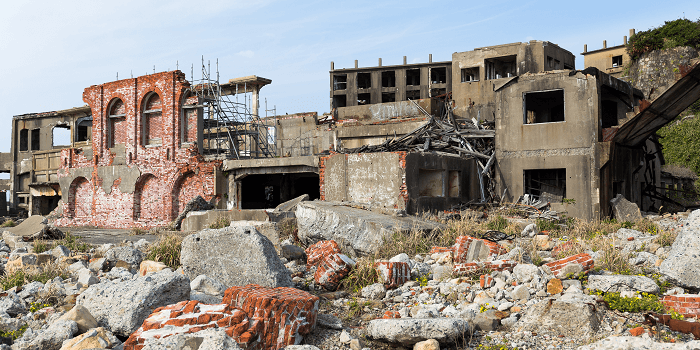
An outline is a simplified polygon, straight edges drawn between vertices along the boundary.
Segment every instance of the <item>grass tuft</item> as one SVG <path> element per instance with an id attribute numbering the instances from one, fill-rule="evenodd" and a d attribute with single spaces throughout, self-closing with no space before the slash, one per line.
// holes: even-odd
<path id="1" fill-rule="evenodd" d="M 162 235 L 158 241 L 150 245 L 147 254 L 146 259 L 161 262 L 175 270 L 180 266 L 180 261 L 181 245 L 183 237 L 174 233 L 166 235 Z"/>

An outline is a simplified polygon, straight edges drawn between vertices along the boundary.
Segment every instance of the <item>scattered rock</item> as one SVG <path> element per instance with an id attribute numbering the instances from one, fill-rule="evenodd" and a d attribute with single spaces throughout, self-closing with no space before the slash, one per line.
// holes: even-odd
<path id="1" fill-rule="evenodd" d="M 115 267 L 120 260 L 128 265 L 128 269 L 133 272 L 138 271 L 140 264 L 144 258 L 144 254 L 140 250 L 127 246 L 120 247 L 115 247 L 108 250 L 105 254 L 105 258 L 110 267 Z"/>
<path id="2" fill-rule="evenodd" d="M 281 248 L 281 255 L 285 258 L 290 261 L 296 260 L 300 260 L 304 259 L 306 255 L 304 249 L 295 245 L 283 245 Z"/>
<path id="3" fill-rule="evenodd" d="M 223 295 L 226 289 L 224 285 L 218 281 L 206 275 L 200 275 L 193 279 L 190 283 L 190 287 L 192 291 L 194 291 L 210 295 Z"/>
<path id="4" fill-rule="evenodd" d="M 438 341 L 434 339 L 430 339 L 423 341 L 419 342 L 414 345 L 413 350 L 440 350 L 440 345 Z"/>
<path id="5" fill-rule="evenodd" d="M 462 337 L 472 333 L 474 328 L 472 324 L 466 320 L 458 318 L 430 318 L 426 319 L 406 318 L 398 319 L 377 319 L 370 321 L 366 329 L 366 335 L 373 339 L 385 341 L 391 343 L 396 343 L 406 346 L 411 346 L 419 342 L 430 339 L 434 339 L 443 344 L 451 344 L 461 340 Z"/>
<path id="6" fill-rule="evenodd" d="M 593 335 L 600 329 L 600 320 L 597 314 L 594 304 L 572 301 L 564 301 L 553 298 L 547 298 L 530 307 L 525 313 L 522 319 L 515 324 L 516 331 L 545 332 L 550 334 L 568 336 Z"/>
<path id="7" fill-rule="evenodd" d="M 116 345 L 121 343 L 112 333 L 102 327 L 97 328 L 93 328 L 74 338 L 64 341 L 60 350 L 83 350 L 99 348 L 103 348 L 108 349 L 112 348 Z"/>
<path id="8" fill-rule="evenodd" d="M 386 289 L 383 283 L 375 283 L 362 288 L 361 293 L 362 297 L 370 299 L 374 299 L 376 300 L 385 298 L 386 293 Z"/>
<path id="9" fill-rule="evenodd" d="M 316 320 L 318 326 L 325 328 L 340 330 L 344 327 L 341 319 L 332 315 L 328 314 L 324 314 L 318 313 Z"/>
<path id="10" fill-rule="evenodd" d="M 688 217 L 686 225 L 682 228 L 671 248 L 667 258 L 659 265 L 659 271 L 667 277 L 673 283 L 685 288 L 696 290 L 700 290 L 700 274 L 697 272 L 700 271 L 700 254 L 697 253 L 700 251 L 700 210 L 694 210 Z"/>
<path id="11" fill-rule="evenodd" d="M 552 278 L 547 284 L 547 292 L 551 295 L 562 293 L 563 289 L 563 286 L 561 280 L 556 278 Z"/>
<path id="12" fill-rule="evenodd" d="M 149 260 L 145 260 L 140 263 L 139 270 L 139 276 L 144 276 L 150 273 L 152 273 L 160 271 L 166 268 L 168 268 L 168 266 L 161 262 L 158 262 Z"/>
<path id="13" fill-rule="evenodd" d="M 90 313 L 88 309 L 81 305 L 76 305 L 69 311 L 59 318 L 59 320 L 68 320 L 76 322 L 78 327 L 78 332 L 83 333 L 93 328 L 99 327 L 97 321 Z"/>
<path id="14" fill-rule="evenodd" d="M 627 221 L 635 223 L 642 220 L 642 216 L 639 208 L 636 204 L 629 201 L 621 194 L 618 194 L 616 197 L 610 200 L 610 204 L 612 205 L 613 213 L 615 217 L 619 222 L 623 222 Z"/>
<path id="15" fill-rule="evenodd" d="M 605 292 L 636 291 L 657 294 L 661 293 L 659 287 L 654 280 L 645 276 L 619 275 L 593 275 L 589 276 L 587 288 L 590 290 L 599 290 Z"/>

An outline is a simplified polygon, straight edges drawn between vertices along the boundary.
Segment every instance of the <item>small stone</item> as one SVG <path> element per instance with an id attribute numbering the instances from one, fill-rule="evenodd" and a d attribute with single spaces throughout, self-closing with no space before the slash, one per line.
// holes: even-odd
<path id="1" fill-rule="evenodd" d="M 636 327 L 629 330 L 629 333 L 634 336 L 639 336 L 645 333 L 645 332 L 644 328 L 640 326 L 641 327 Z"/>
<path id="2" fill-rule="evenodd" d="M 139 270 L 139 276 L 144 276 L 150 273 L 152 273 L 160 271 L 168 267 L 164 264 L 162 262 L 158 262 L 149 260 L 145 260 L 140 263 Z"/>
<path id="3" fill-rule="evenodd" d="M 340 335 L 339 340 L 341 343 L 345 344 L 349 344 L 350 342 L 353 338 L 346 330 L 343 330 Z"/>
<path id="4" fill-rule="evenodd" d="M 419 342 L 414 345 L 413 350 L 440 350 L 440 345 L 438 341 L 434 339 L 430 339 L 423 341 Z"/>
<path id="5" fill-rule="evenodd" d="M 561 293 L 563 290 L 563 286 L 561 280 L 556 278 L 552 278 L 547 284 L 547 291 L 550 295 L 557 294 Z"/>
<path id="6" fill-rule="evenodd" d="M 362 297 L 370 299 L 381 299 L 385 297 L 386 293 L 386 287 L 381 283 L 376 283 L 362 288 L 361 293 Z"/>

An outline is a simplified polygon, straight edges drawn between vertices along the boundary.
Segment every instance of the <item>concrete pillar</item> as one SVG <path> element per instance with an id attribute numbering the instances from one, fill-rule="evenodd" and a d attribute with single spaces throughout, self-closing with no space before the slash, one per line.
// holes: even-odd
<path id="1" fill-rule="evenodd" d="M 6 192 L 4 191 L 0 191 L 0 216 L 7 216 L 7 203 Z"/>
<path id="2" fill-rule="evenodd" d="M 334 63 L 335 62 L 331 61 L 331 68 L 329 69 L 334 70 Z"/>
<path id="3" fill-rule="evenodd" d="M 355 68 L 358 68 L 358 60 L 355 60 Z"/>
<path id="4" fill-rule="evenodd" d="M 630 38 L 635 35 L 635 30 L 634 28 L 629 30 L 629 34 Z"/>
<path id="5" fill-rule="evenodd" d="M 429 63 L 432 63 L 432 54 L 429 54 Z"/>
<path id="6" fill-rule="evenodd" d="M 406 65 L 407 63 L 407 56 L 403 56 L 403 65 Z"/>
<path id="7" fill-rule="evenodd" d="M 624 45 L 627 45 L 627 41 L 628 37 L 626 36 L 624 36 L 623 39 Z"/>
<path id="8" fill-rule="evenodd" d="M 584 44 L 584 47 L 583 52 L 586 53 L 587 51 L 587 44 Z"/>
<path id="9" fill-rule="evenodd" d="M 603 48 L 607 48 L 607 42 L 605 39 L 603 42 Z"/>
<path id="10" fill-rule="evenodd" d="M 259 94 L 260 86 L 256 85 L 253 87 L 252 94 L 251 111 L 255 116 L 259 116 Z"/>
<path id="11" fill-rule="evenodd" d="M 378 66 L 381 67 L 382 65 L 382 58 L 378 58 Z"/>

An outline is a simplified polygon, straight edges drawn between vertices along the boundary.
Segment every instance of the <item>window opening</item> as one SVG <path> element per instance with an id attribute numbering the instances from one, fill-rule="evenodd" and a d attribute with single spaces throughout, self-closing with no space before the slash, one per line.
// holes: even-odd
<path id="1" fill-rule="evenodd" d="M 343 95 L 334 95 L 333 98 L 333 104 L 335 108 L 345 107 L 347 106 L 346 95 L 342 94 Z"/>
<path id="2" fill-rule="evenodd" d="M 406 94 L 407 99 L 413 100 L 417 100 L 421 98 L 420 95 L 420 90 L 408 90 L 407 89 Z"/>
<path id="3" fill-rule="evenodd" d="M 420 69 L 410 69 L 406 70 L 406 85 L 411 86 L 417 86 L 421 85 L 420 76 Z"/>
<path id="4" fill-rule="evenodd" d="M 561 63 L 560 61 L 549 56 L 547 56 L 547 65 L 549 69 L 556 70 L 561 69 Z"/>
<path id="5" fill-rule="evenodd" d="M 82 118 L 78 120 L 77 125 L 76 142 L 90 141 L 91 134 L 92 122 L 92 118 L 88 118 L 82 119 Z"/>
<path id="6" fill-rule="evenodd" d="M 612 67 L 619 67 L 623 65 L 623 60 L 622 55 L 618 55 L 620 56 L 616 56 L 612 57 Z"/>
<path id="7" fill-rule="evenodd" d="M 566 196 L 566 169 L 544 169 L 524 170 L 524 193 L 536 196 L 544 202 L 557 202 L 561 203 Z"/>
<path id="8" fill-rule="evenodd" d="M 609 128 L 618 125 L 618 119 L 617 115 L 618 109 L 617 102 L 609 100 L 603 100 L 602 103 L 602 128 Z"/>
<path id="9" fill-rule="evenodd" d="M 149 93 L 146 97 L 144 102 L 143 113 L 142 131 L 144 139 L 144 144 L 149 145 L 156 145 L 161 144 L 162 122 L 161 118 L 162 114 L 162 103 L 158 94 L 154 93 Z"/>
<path id="10" fill-rule="evenodd" d="M 472 67 L 470 68 L 465 68 L 461 69 L 461 82 L 472 82 L 479 81 L 479 67 Z"/>
<path id="11" fill-rule="evenodd" d="M 396 100 L 396 93 L 394 92 L 383 92 L 382 95 L 382 103 L 395 102 Z"/>
<path id="12" fill-rule="evenodd" d="M 434 84 L 442 84 L 446 83 L 447 79 L 447 69 L 444 67 L 437 67 L 435 68 L 431 68 L 431 82 Z"/>
<path id="13" fill-rule="evenodd" d="M 31 132 L 31 150 L 35 151 L 36 150 L 40 150 L 40 129 L 32 129 Z"/>
<path id="14" fill-rule="evenodd" d="M 385 71 L 381 73 L 382 83 L 382 87 L 394 87 L 396 86 L 395 77 L 395 71 Z"/>
<path id="15" fill-rule="evenodd" d="M 431 97 L 435 97 L 440 96 L 446 94 L 446 89 L 444 88 L 437 88 L 435 89 L 431 89 Z"/>
<path id="16" fill-rule="evenodd" d="M 444 170 L 423 169 L 419 169 L 419 196 L 424 197 L 444 197 Z"/>
<path id="17" fill-rule="evenodd" d="M 333 89 L 336 90 L 345 90 L 347 87 L 347 76 L 348 75 L 345 74 L 341 75 L 333 75 Z"/>
<path id="18" fill-rule="evenodd" d="M 70 138 L 71 134 L 70 127 L 66 125 L 56 125 L 53 129 L 52 146 L 70 146 L 71 143 Z"/>
<path id="19" fill-rule="evenodd" d="M 488 59 L 485 60 L 486 80 L 497 79 L 514 76 L 516 75 L 516 55 L 512 55 L 510 56 L 506 56 Z"/>
<path id="20" fill-rule="evenodd" d="M 357 103 L 359 105 L 366 105 L 371 103 L 371 94 L 369 93 L 360 93 L 358 94 Z"/>
<path id="21" fill-rule="evenodd" d="M 372 87 L 371 80 L 371 74 L 369 73 L 357 73 L 357 88 L 360 89 L 368 89 Z"/>
<path id="22" fill-rule="evenodd" d="M 108 147 L 111 148 L 118 144 L 125 143 L 126 139 L 125 127 L 126 119 L 125 106 L 121 99 L 117 98 L 112 101 L 108 110 L 109 121 L 108 126 L 109 130 L 108 141 Z"/>
<path id="23" fill-rule="evenodd" d="M 551 90 L 553 91 L 535 92 L 529 92 L 524 94 L 524 108 L 525 112 L 524 119 L 524 124 L 529 124 L 555 122 L 560 122 L 564 121 L 564 90 Z"/>
<path id="24" fill-rule="evenodd" d="M 27 129 L 21 129 L 19 135 L 19 150 L 22 151 L 28 151 L 28 134 L 29 130 Z"/>

